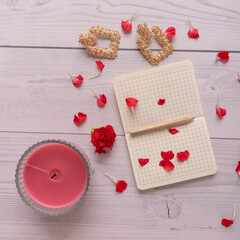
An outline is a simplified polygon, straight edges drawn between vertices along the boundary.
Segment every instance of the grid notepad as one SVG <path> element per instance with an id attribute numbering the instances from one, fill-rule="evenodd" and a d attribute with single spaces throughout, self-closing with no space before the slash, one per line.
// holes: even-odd
<path id="1" fill-rule="evenodd" d="M 192 64 L 189 60 L 181 62 L 127 75 L 121 76 L 114 79 L 114 87 L 120 113 L 126 138 L 135 177 L 138 188 L 142 190 L 196 178 L 213 174 L 216 172 L 216 164 L 202 108 Z M 181 118 L 186 117 L 195 117 L 195 120 L 188 124 L 177 126 L 176 127 L 180 132 L 172 136 L 168 131 L 168 129 L 149 131 L 141 134 L 131 135 L 130 131 L 144 127 L 164 122 Z M 158 165 L 161 160 L 161 151 L 168 151 L 171 150 L 175 153 L 175 157 L 172 161 L 175 166 L 174 171 L 168 172 Z M 133 116 L 125 101 L 126 97 L 133 97 L 139 100 L 135 110 L 135 115 Z M 176 152 L 189 150 L 190 154 L 189 159 L 184 162 L 179 162 L 176 158 Z M 138 161 L 139 158 L 149 158 L 149 162 L 146 166 L 141 167 Z M 159 98 L 166 99 L 165 105 L 159 106 L 157 103 Z"/>

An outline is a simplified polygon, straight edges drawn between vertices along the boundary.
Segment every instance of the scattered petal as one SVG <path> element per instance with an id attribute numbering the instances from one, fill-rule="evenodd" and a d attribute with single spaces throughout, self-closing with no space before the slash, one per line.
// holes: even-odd
<path id="1" fill-rule="evenodd" d="M 236 207 L 234 204 L 233 214 L 232 219 L 228 219 L 224 218 L 222 219 L 221 224 L 225 226 L 226 228 L 232 225 L 234 222 L 236 211 Z"/>
<path id="2" fill-rule="evenodd" d="M 163 167 L 165 170 L 170 171 L 174 169 L 174 165 L 171 161 L 163 159 L 163 160 L 160 161 L 159 166 Z"/>
<path id="3" fill-rule="evenodd" d="M 91 143 L 96 147 L 95 152 L 96 153 L 103 154 L 101 153 L 106 154 L 106 150 L 105 147 L 110 149 L 112 150 L 113 145 L 115 141 L 116 135 L 116 134 L 112 126 L 110 125 L 105 126 L 107 127 L 95 128 L 93 131 L 91 137 Z"/>
<path id="4" fill-rule="evenodd" d="M 117 180 L 113 177 L 106 173 L 103 173 L 112 180 L 116 185 L 116 192 L 121 193 L 127 188 L 127 183 L 123 180 Z"/>
<path id="5" fill-rule="evenodd" d="M 169 151 L 165 152 L 161 151 L 161 155 L 164 160 L 172 160 L 174 157 L 174 153 L 171 151 Z"/>
<path id="6" fill-rule="evenodd" d="M 95 78 L 100 76 L 102 71 L 105 66 L 101 61 L 95 61 L 95 62 L 97 65 L 99 69 L 99 73 L 98 73 L 95 75 L 88 78 L 90 79 Z"/>
<path id="7" fill-rule="evenodd" d="M 103 106 L 107 103 L 107 99 L 105 95 L 103 94 L 99 95 L 99 97 L 97 99 L 97 103 L 99 106 Z"/>
<path id="8" fill-rule="evenodd" d="M 177 155 L 177 159 L 182 162 L 183 162 L 188 159 L 190 154 L 188 150 L 187 150 L 183 152 L 178 152 Z"/>
<path id="9" fill-rule="evenodd" d="M 169 27 L 164 33 L 167 38 L 174 37 L 176 33 L 176 29 L 173 27 Z"/>
<path id="10" fill-rule="evenodd" d="M 216 113 L 221 120 L 226 114 L 226 109 L 224 109 L 220 107 L 217 105 L 216 108 Z"/>
<path id="11" fill-rule="evenodd" d="M 138 159 L 139 162 L 141 166 L 142 166 L 146 165 L 149 161 L 148 157 L 147 159 L 140 158 L 142 159 Z"/>
<path id="12" fill-rule="evenodd" d="M 138 102 L 138 100 L 134 98 L 127 98 L 125 99 L 128 106 L 133 114 L 134 114 L 134 109 L 135 107 Z"/>
<path id="13" fill-rule="evenodd" d="M 193 28 L 188 31 L 188 36 L 192 38 L 198 39 L 199 37 L 198 29 L 195 29 Z"/>
<path id="14" fill-rule="evenodd" d="M 70 77 L 74 86 L 77 87 L 81 84 L 84 79 L 83 78 L 81 75 L 77 76 L 72 76 L 70 73 L 69 75 Z"/>
<path id="15" fill-rule="evenodd" d="M 219 95 L 218 98 L 216 106 L 216 113 L 221 120 L 226 114 L 226 109 L 224 109 L 220 107 L 219 107 L 218 103 L 219 105 Z"/>
<path id="16" fill-rule="evenodd" d="M 91 89 L 89 90 L 95 95 L 97 99 L 97 103 L 99 106 L 103 106 L 107 103 L 107 99 L 105 95 L 103 94 L 98 94 Z"/>
<path id="17" fill-rule="evenodd" d="M 165 103 L 165 99 L 159 99 L 158 101 L 158 105 L 163 105 Z"/>
<path id="18" fill-rule="evenodd" d="M 123 180 L 118 180 L 116 184 L 116 192 L 121 193 L 127 188 L 127 183 Z"/>
<path id="19" fill-rule="evenodd" d="M 95 61 L 95 62 L 97 65 L 100 71 L 101 73 L 102 71 L 105 66 L 101 61 Z"/>
<path id="20" fill-rule="evenodd" d="M 235 170 L 240 177 L 240 161 L 238 161 L 238 164 Z"/>
<path id="21" fill-rule="evenodd" d="M 130 31 L 132 28 L 132 22 L 131 24 L 130 20 L 123 21 L 122 19 L 122 29 L 125 31 Z"/>
<path id="22" fill-rule="evenodd" d="M 229 52 L 227 51 L 222 51 L 224 52 L 219 52 L 217 55 L 216 59 L 219 61 L 228 61 L 229 59 Z"/>
<path id="23" fill-rule="evenodd" d="M 189 18 L 188 16 L 189 23 L 189 27 L 188 36 L 192 38 L 198 39 L 200 37 L 198 31 L 198 29 L 193 28 L 193 27 Z"/>
<path id="24" fill-rule="evenodd" d="M 77 125 L 78 125 L 82 122 L 87 118 L 87 115 L 83 113 L 79 112 L 78 113 L 74 115 L 74 117 L 73 122 Z"/>
<path id="25" fill-rule="evenodd" d="M 126 98 L 126 102 L 128 106 L 128 107 L 132 108 L 136 108 L 135 107 L 138 102 L 138 100 L 134 98 Z"/>
<path id="26" fill-rule="evenodd" d="M 176 128 L 172 129 L 170 127 L 169 132 L 170 133 L 173 135 L 178 133 L 179 132 Z"/>
<path id="27" fill-rule="evenodd" d="M 238 72 L 237 75 L 239 84 L 240 82 L 240 74 Z"/>
<path id="28" fill-rule="evenodd" d="M 125 31 L 130 31 L 132 28 L 132 22 L 134 18 L 135 18 L 137 13 L 135 13 L 131 18 L 125 21 L 122 21 L 122 29 Z"/>
<path id="29" fill-rule="evenodd" d="M 228 227 L 234 223 L 234 221 L 232 220 L 227 219 L 223 218 L 221 222 L 221 224 L 225 226 L 226 227 Z"/>

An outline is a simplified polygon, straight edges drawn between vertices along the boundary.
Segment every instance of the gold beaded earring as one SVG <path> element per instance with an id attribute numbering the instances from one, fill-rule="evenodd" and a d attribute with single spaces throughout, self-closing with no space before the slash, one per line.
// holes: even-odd
<path id="1" fill-rule="evenodd" d="M 100 57 L 107 58 L 115 58 L 117 55 L 118 48 L 120 41 L 121 36 L 119 32 L 117 31 L 112 30 L 108 28 L 98 27 L 93 26 L 89 29 L 90 33 L 86 34 L 81 34 L 79 38 L 79 42 L 84 46 L 86 47 L 86 51 L 90 54 Z M 110 39 L 110 47 L 106 49 L 107 48 L 102 48 L 94 46 L 96 43 L 97 39 L 96 35 L 105 39 Z"/>
<path id="2" fill-rule="evenodd" d="M 146 23 L 142 23 L 144 24 L 138 24 L 137 29 L 138 34 L 139 32 L 140 37 L 136 42 L 141 52 L 145 57 L 151 65 L 156 65 L 165 58 L 172 53 L 173 49 L 173 45 L 169 42 L 169 40 L 158 26 L 154 26 L 151 30 L 148 28 Z M 152 37 L 152 32 L 154 33 L 158 42 L 162 47 L 162 49 L 156 53 L 153 53 L 151 49 L 147 45 L 146 41 L 150 41 Z"/>

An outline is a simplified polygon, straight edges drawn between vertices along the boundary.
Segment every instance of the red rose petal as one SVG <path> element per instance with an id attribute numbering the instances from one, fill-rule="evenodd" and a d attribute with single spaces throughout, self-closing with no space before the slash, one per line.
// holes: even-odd
<path id="1" fill-rule="evenodd" d="M 105 95 L 103 93 L 101 96 L 100 94 L 98 98 L 97 96 L 97 103 L 99 106 L 103 106 L 107 103 L 107 99 Z"/>
<path id="2" fill-rule="evenodd" d="M 116 192 L 121 193 L 127 188 L 127 183 L 123 180 L 118 180 L 116 183 Z"/>
<path id="3" fill-rule="evenodd" d="M 97 103 L 99 106 L 103 106 L 107 103 L 107 99 L 105 95 L 103 94 L 98 94 L 94 91 L 91 89 L 89 90 L 94 94 L 97 99 Z"/>
<path id="4" fill-rule="evenodd" d="M 188 32 L 188 36 L 192 38 L 197 39 L 200 37 L 198 31 L 198 29 L 191 28 Z"/>
<path id="5" fill-rule="evenodd" d="M 178 133 L 179 131 L 177 129 L 173 128 L 175 129 L 172 129 L 170 127 L 169 132 L 170 133 L 173 135 Z"/>
<path id="6" fill-rule="evenodd" d="M 161 155 L 164 160 L 172 160 L 174 157 L 174 153 L 171 151 L 169 151 L 165 152 L 161 151 Z"/>
<path id="7" fill-rule="evenodd" d="M 146 165 L 149 161 L 148 157 L 147 159 L 140 158 L 142 159 L 138 159 L 139 162 L 141 166 L 142 166 Z"/>
<path id="8" fill-rule="evenodd" d="M 176 32 L 176 29 L 173 27 L 169 27 L 164 33 L 167 38 L 174 37 Z"/>
<path id="9" fill-rule="evenodd" d="M 227 227 L 231 226 L 234 222 L 236 211 L 236 205 L 234 205 L 233 212 L 233 214 L 232 219 L 229 219 L 223 218 L 221 222 L 223 226 L 224 225 L 226 227 Z"/>
<path id="10" fill-rule="evenodd" d="M 125 20 L 127 21 L 122 21 L 122 29 L 125 31 L 130 31 L 132 28 L 132 22 L 131 24 L 130 20 Z"/>
<path id="11" fill-rule="evenodd" d="M 132 28 L 132 22 L 134 18 L 135 18 L 137 13 L 136 13 L 132 15 L 131 18 L 125 21 L 122 21 L 122 29 L 125 31 L 130 31 Z"/>
<path id="12" fill-rule="evenodd" d="M 158 101 L 158 105 L 163 105 L 165 103 L 165 99 L 159 99 Z"/>
<path id="13" fill-rule="evenodd" d="M 229 59 L 229 52 L 227 51 L 222 51 L 224 52 L 219 52 L 217 55 L 217 60 L 222 61 L 228 61 Z"/>
<path id="14" fill-rule="evenodd" d="M 82 76 L 81 75 L 77 76 L 72 76 L 70 73 L 69 75 L 72 80 L 73 85 L 76 87 L 78 87 L 82 82 L 84 80 Z"/>
<path id="15" fill-rule="evenodd" d="M 164 159 L 160 161 L 159 166 L 163 167 L 165 170 L 170 171 L 174 169 L 174 165 L 171 161 L 167 160 L 164 160 Z"/>
<path id="16" fill-rule="evenodd" d="M 188 159 L 190 154 L 189 151 L 185 150 L 187 151 L 182 152 L 178 152 L 177 155 L 177 159 L 182 162 Z"/>
<path id="17" fill-rule="evenodd" d="M 189 23 L 189 27 L 188 36 L 191 38 L 198 39 L 200 37 L 198 31 L 198 29 L 193 28 L 193 27 L 189 18 L 188 16 Z"/>
<path id="18" fill-rule="evenodd" d="M 138 102 L 138 100 L 134 98 L 127 98 L 125 99 L 127 104 L 129 108 L 135 108 L 135 107 Z"/>
<path id="19" fill-rule="evenodd" d="M 95 61 L 95 62 L 97 65 L 100 71 L 102 72 L 102 71 L 105 66 L 101 61 Z"/>
<path id="20" fill-rule="evenodd" d="M 237 75 L 239 84 L 240 82 L 240 74 L 238 72 Z"/>
<path id="21" fill-rule="evenodd" d="M 110 175 L 106 173 L 103 173 L 112 180 L 116 185 L 116 192 L 121 193 L 127 188 L 127 183 L 123 180 L 117 180 L 113 177 Z"/>
<path id="22" fill-rule="evenodd" d="M 102 71 L 105 66 L 101 61 L 95 61 L 95 62 L 97 65 L 99 69 L 99 71 L 96 75 L 88 77 L 90 78 L 88 79 L 96 78 L 100 76 Z"/>
<path id="23" fill-rule="evenodd" d="M 238 161 L 238 164 L 235 170 L 240 177 L 240 161 Z"/>
<path id="24" fill-rule="evenodd" d="M 232 225 L 234 222 L 235 221 L 231 220 L 223 218 L 221 222 L 221 224 L 225 226 L 226 228 Z"/>
<path id="25" fill-rule="evenodd" d="M 226 114 L 226 109 L 224 109 L 220 107 L 217 105 L 216 106 L 216 113 L 221 120 Z"/>
<path id="26" fill-rule="evenodd" d="M 82 122 L 87 118 L 87 115 L 83 113 L 80 112 L 74 115 L 74 117 L 73 122 L 77 125 L 78 125 Z"/>

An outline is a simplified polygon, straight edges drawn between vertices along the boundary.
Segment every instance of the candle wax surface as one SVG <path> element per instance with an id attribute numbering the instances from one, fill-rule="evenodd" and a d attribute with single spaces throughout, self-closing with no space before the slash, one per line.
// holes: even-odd
<path id="1" fill-rule="evenodd" d="M 25 165 L 23 174 L 25 187 L 32 198 L 40 204 L 45 206 L 54 208 L 67 206 L 68 205 L 77 202 L 84 192 L 87 182 L 87 171 L 84 163 L 81 157 L 71 148 L 60 143 L 46 143 L 36 148 L 29 157 Z"/>

